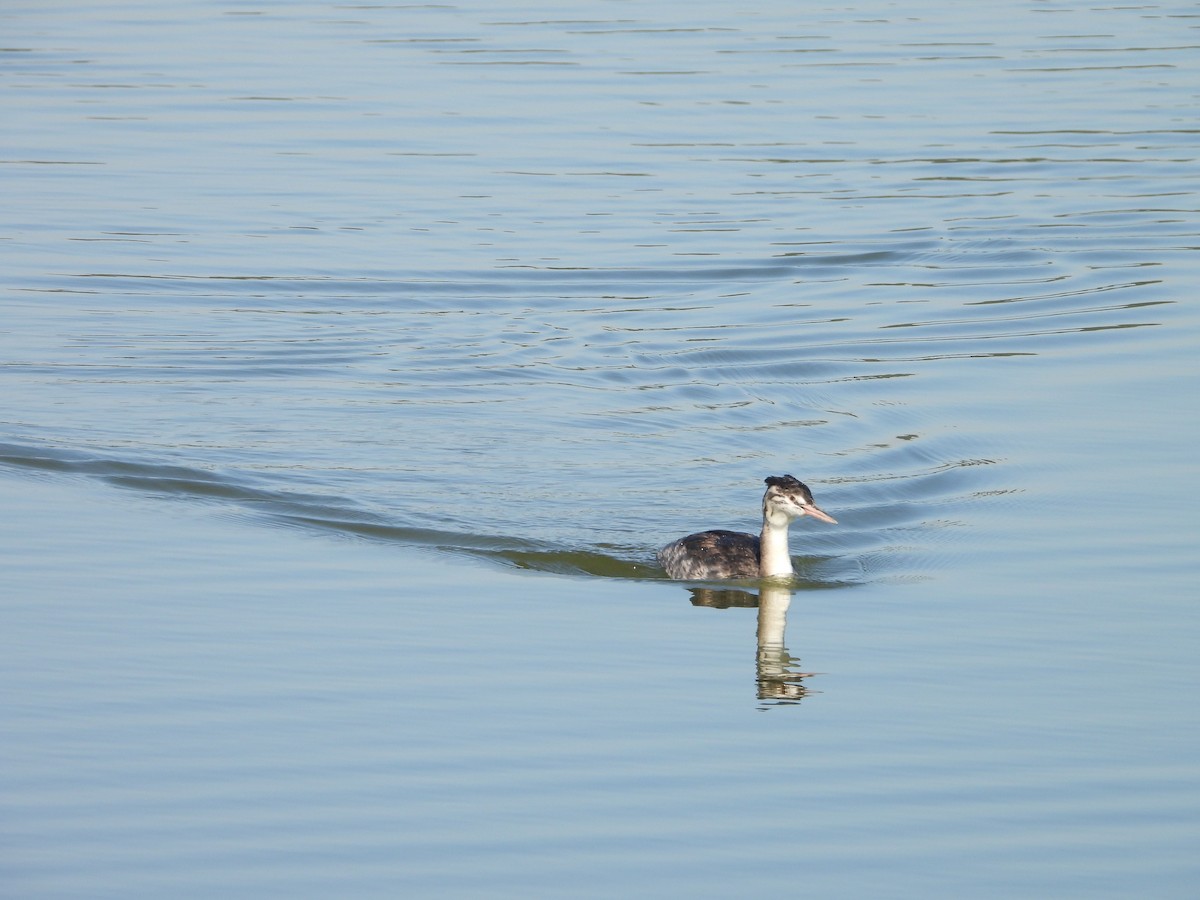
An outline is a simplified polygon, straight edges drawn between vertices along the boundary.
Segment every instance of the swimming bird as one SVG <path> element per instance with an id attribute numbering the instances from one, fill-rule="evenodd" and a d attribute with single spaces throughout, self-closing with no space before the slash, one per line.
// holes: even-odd
<path id="1" fill-rule="evenodd" d="M 763 522 L 760 536 L 724 530 L 711 530 L 686 536 L 662 548 L 656 556 L 670 578 L 680 580 L 785 577 L 793 574 L 788 542 L 788 526 L 794 519 L 809 516 L 831 524 L 838 524 L 834 518 L 816 506 L 809 488 L 791 475 L 766 477 L 765 482 L 768 486 L 763 498 Z"/>

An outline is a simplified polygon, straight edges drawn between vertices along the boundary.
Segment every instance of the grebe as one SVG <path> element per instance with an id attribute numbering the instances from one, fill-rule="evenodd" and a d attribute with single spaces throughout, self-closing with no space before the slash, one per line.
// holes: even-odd
<path id="1" fill-rule="evenodd" d="M 763 498 L 763 524 L 760 536 L 724 530 L 711 530 L 686 536 L 662 548 L 656 556 L 670 578 L 680 580 L 780 577 L 793 575 L 788 542 L 788 526 L 796 517 L 809 516 L 836 525 L 835 519 L 816 506 L 809 488 L 791 475 L 766 477 L 765 482 L 768 486 Z"/>

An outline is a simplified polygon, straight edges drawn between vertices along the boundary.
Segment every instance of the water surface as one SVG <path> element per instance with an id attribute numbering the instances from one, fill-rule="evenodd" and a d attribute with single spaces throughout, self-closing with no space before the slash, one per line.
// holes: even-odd
<path id="1" fill-rule="evenodd" d="M 795 9 L 791 4 L 373 5 L 128 3 L 45 6 L 0 12 L 5 212 L 0 218 L 0 496 L 4 496 L 4 839 L 0 884 L 17 896 L 239 895 L 602 896 L 672 892 L 723 898 L 764 891 L 843 896 L 1193 896 L 1198 793 L 1193 545 L 1198 201 L 1194 6 L 914 5 Z M 668 584 L 652 559 L 660 544 L 699 527 L 754 528 L 763 476 L 799 475 L 841 524 L 794 526 L 797 581 L 789 593 Z"/>

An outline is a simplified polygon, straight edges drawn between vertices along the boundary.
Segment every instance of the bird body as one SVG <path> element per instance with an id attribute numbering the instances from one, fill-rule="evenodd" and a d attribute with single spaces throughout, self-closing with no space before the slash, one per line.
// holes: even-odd
<path id="1" fill-rule="evenodd" d="M 759 535 L 723 530 L 710 530 L 689 535 L 667 545 L 658 552 L 658 559 L 670 578 L 679 580 L 787 577 L 793 574 L 788 541 L 788 526 L 794 519 L 807 515 L 835 525 L 837 520 L 816 506 L 809 488 L 791 475 L 766 477 L 767 489 L 763 498 L 763 525 Z"/>

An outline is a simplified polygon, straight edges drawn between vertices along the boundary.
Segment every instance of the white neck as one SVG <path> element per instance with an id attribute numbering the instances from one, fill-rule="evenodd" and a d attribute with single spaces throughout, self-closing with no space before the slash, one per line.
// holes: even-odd
<path id="1" fill-rule="evenodd" d="M 771 577 L 790 576 L 794 572 L 791 561 L 788 540 L 788 527 L 790 520 L 786 515 L 778 514 L 765 516 L 761 533 L 760 554 L 760 573 L 762 577 Z"/>

